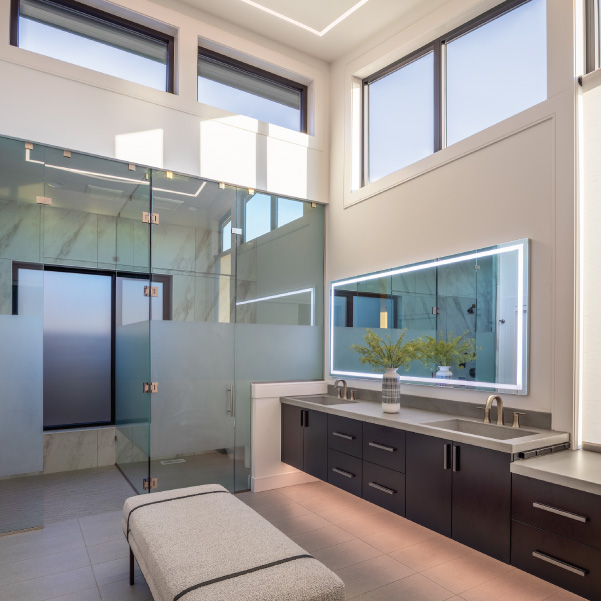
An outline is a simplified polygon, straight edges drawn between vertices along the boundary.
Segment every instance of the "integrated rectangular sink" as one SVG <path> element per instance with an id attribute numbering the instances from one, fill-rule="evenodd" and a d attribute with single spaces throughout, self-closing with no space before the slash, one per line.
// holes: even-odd
<path id="1" fill-rule="evenodd" d="M 536 432 L 515 428 L 459 419 L 452 419 L 442 421 L 425 423 L 422 425 L 469 434 L 500 440 L 508 440 L 516 438 L 529 436 L 537 434 Z"/>
<path id="2" fill-rule="evenodd" d="M 357 402 L 344 399 L 340 399 L 335 396 L 329 395 L 307 395 L 309 396 L 290 397 L 296 399 L 324 406 L 330 406 L 344 404 L 349 404 Z"/>

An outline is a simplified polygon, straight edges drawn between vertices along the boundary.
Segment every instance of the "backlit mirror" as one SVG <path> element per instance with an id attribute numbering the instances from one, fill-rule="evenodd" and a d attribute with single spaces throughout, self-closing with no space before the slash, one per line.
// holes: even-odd
<path id="1" fill-rule="evenodd" d="M 490 390 L 523 395 L 527 394 L 528 270 L 529 240 L 517 241 L 384 271 L 330 282 L 330 372 L 332 376 L 380 379 L 383 374 L 360 362 L 360 355 L 350 346 L 365 345 L 364 336 L 369 328 L 384 340 L 389 335 L 394 343 L 405 329 L 405 341 L 420 339 L 424 342 L 448 341 L 460 338 L 471 345 L 475 356 L 469 361 L 448 366 L 438 366 L 424 355 L 398 371 L 403 383 Z"/>

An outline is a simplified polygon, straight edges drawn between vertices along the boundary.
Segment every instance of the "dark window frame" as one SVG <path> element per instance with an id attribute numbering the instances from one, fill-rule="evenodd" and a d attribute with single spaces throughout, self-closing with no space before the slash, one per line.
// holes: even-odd
<path id="1" fill-rule="evenodd" d="M 446 73 L 443 67 L 445 52 L 445 45 L 477 29 L 527 3 L 532 0 L 506 0 L 506 1 L 474 18 L 385 67 L 364 78 L 361 83 L 362 88 L 361 135 L 361 167 L 360 186 L 364 187 L 370 183 L 369 174 L 369 85 L 421 58 L 430 52 L 434 52 L 434 67 L 433 71 L 434 83 L 434 154 L 446 147 L 445 119 L 446 115 Z M 585 0 L 589 3 L 599 0 Z"/>
<path id="2" fill-rule="evenodd" d="M 292 89 L 300 93 L 300 133 L 307 133 L 308 125 L 308 105 L 307 98 L 308 90 L 307 86 L 298 82 L 289 79 L 222 54 L 199 46 L 198 51 L 198 58 L 203 58 L 228 67 L 232 68 L 259 79 L 262 79 L 280 86 Z"/>
<path id="3" fill-rule="evenodd" d="M 600 41 L 599 20 L 599 0 L 585 0 L 585 73 L 590 73 L 600 67 Z"/>
<path id="4" fill-rule="evenodd" d="M 116 362 L 116 281 L 119 276 L 132 279 L 150 280 L 150 275 L 146 273 L 134 272 L 127 272 L 53 265 L 47 265 L 18 261 L 12 261 L 12 315 L 18 315 L 19 270 L 21 269 L 104 276 L 111 277 L 111 421 L 89 422 L 48 426 L 44 426 L 44 431 L 48 431 L 103 427 L 115 425 L 115 417 L 116 383 L 115 378 Z M 163 283 L 163 320 L 171 320 L 172 277 L 164 274 L 153 274 L 152 282 Z"/>
<path id="5" fill-rule="evenodd" d="M 55 6 L 69 12 L 82 14 L 93 19 L 119 28 L 137 36 L 148 37 L 167 45 L 167 63 L 165 89 L 167 93 L 175 93 L 175 50 L 174 37 L 161 31 L 150 28 L 130 20 L 79 2 L 75 0 L 37 0 L 44 3 Z M 20 0 L 11 0 L 10 23 L 10 45 L 19 47 L 19 28 Z"/>

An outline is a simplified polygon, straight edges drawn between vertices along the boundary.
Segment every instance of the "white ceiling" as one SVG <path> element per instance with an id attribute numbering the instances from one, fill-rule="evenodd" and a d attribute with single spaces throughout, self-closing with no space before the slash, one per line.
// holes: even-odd
<path id="1" fill-rule="evenodd" d="M 355 6 L 359 4 L 360 0 L 251 0 L 251 4 L 241 0 L 181 0 L 186 4 L 275 41 L 329 62 L 343 56 L 370 39 L 378 43 L 378 34 L 393 23 L 398 21 L 400 30 L 405 19 L 408 26 L 451 0 L 369 0 L 332 28 L 320 36 L 300 26 L 287 21 L 256 6 L 258 5 L 296 21 L 309 28 L 321 32 Z M 160 3 L 166 0 L 156 0 Z"/>

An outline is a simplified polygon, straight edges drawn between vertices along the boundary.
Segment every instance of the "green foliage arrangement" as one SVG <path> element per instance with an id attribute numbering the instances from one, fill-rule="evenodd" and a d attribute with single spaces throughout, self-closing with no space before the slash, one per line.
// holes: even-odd
<path id="1" fill-rule="evenodd" d="M 430 366 L 436 370 L 438 366 L 459 366 L 476 359 L 476 342 L 474 338 L 466 338 L 470 330 L 466 330 L 462 335 L 454 337 L 451 330 L 446 339 L 441 331 L 439 339 L 431 336 L 425 336 L 425 338 L 420 340 L 421 344 L 418 353 L 418 357 L 426 366 Z"/>
<path id="2" fill-rule="evenodd" d="M 366 346 L 353 344 L 351 348 L 362 356 L 360 360 L 362 364 L 368 364 L 376 371 L 384 370 L 390 368 L 396 368 L 405 367 L 407 371 L 411 362 L 420 356 L 419 354 L 420 340 L 416 340 L 404 342 L 404 338 L 406 333 L 406 328 L 401 331 L 398 341 L 394 343 L 389 335 L 385 341 L 368 327 L 367 332 L 364 336 L 366 342 Z"/>

